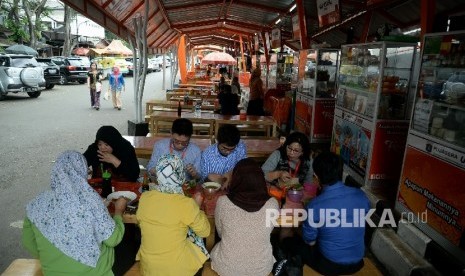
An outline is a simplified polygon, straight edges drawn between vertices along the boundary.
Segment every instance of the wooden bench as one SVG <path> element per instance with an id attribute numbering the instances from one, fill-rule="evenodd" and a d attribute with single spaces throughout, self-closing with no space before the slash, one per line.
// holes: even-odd
<path id="1" fill-rule="evenodd" d="M 381 276 L 383 275 L 377 268 L 369 258 L 364 258 L 365 265 L 361 270 L 356 273 L 351 275 L 358 276 Z M 203 267 L 202 276 L 219 276 L 211 267 L 211 261 L 205 262 Z M 136 262 L 123 276 L 137 276 L 141 275 L 140 271 L 139 262 Z M 305 264 L 303 267 L 303 276 L 320 276 L 322 275 Z M 17 275 L 25 275 L 27 274 L 14 274 Z M 28 274 L 27 275 L 36 275 L 36 274 Z M 272 276 L 271 272 L 269 276 Z M 43 274 L 37 274 L 38 276 Z"/>
<path id="2" fill-rule="evenodd" d="M 351 275 L 358 276 L 383 276 L 383 275 L 374 264 L 372 260 L 366 257 L 364 259 L 364 267 L 359 271 Z M 306 265 L 304 265 L 303 270 L 303 276 L 322 276 L 322 275 Z"/>
<path id="3" fill-rule="evenodd" d="M 41 266 L 39 260 L 35 259 L 15 259 L 7 268 L 1 275 L 4 276 L 42 276 L 43 274 L 41 270 Z"/>

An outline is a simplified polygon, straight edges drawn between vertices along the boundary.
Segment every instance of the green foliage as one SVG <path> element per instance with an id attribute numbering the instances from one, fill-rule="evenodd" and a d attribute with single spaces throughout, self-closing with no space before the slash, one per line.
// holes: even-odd
<path id="1" fill-rule="evenodd" d="M 25 28 L 23 26 L 27 26 L 27 21 L 24 17 L 19 19 L 21 24 L 17 25 L 14 21 L 10 19 L 6 19 L 5 22 L 5 27 L 13 33 L 7 38 L 10 40 L 17 42 L 24 41 L 28 41 L 29 39 L 29 35 Z"/>

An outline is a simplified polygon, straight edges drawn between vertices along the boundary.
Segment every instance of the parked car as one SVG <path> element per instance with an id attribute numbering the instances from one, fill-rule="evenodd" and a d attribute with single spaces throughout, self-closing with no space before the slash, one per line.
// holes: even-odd
<path id="1" fill-rule="evenodd" d="M 60 67 L 54 63 L 52 62 L 51 58 L 36 58 L 37 62 L 38 61 L 39 65 L 41 65 L 44 71 L 44 76 L 46 84 L 46 89 L 51 89 L 53 88 L 55 84 L 59 84 L 60 82 Z"/>
<path id="2" fill-rule="evenodd" d="M 90 64 L 88 60 L 77 57 L 68 57 L 56 56 L 51 58 L 52 61 L 60 67 L 60 84 L 66 84 L 69 82 L 77 82 L 81 84 L 86 83 L 87 79 L 87 74 L 90 69 Z"/>
<path id="3" fill-rule="evenodd" d="M 132 61 L 130 61 L 126 60 L 126 67 L 128 71 L 126 74 L 122 74 L 124 75 L 128 75 L 133 76 L 134 70 L 134 66 Z"/>
<path id="4" fill-rule="evenodd" d="M 150 68 L 151 70 L 156 72 L 161 71 L 162 67 L 162 62 L 160 62 L 160 60 L 156 58 L 150 58 L 152 59 L 148 59 L 148 69 Z"/>
<path id="5" fill-rule="evenodd" d="M 170 67 L 171 65 L 171 59 L 169 57 L 165 57 L 165 67 Z M 159 56 L 155 58 L 159 63 L 161 68 L 164 66 L 162 66 L 163 62 L 163 56 Z"/>
<path id="6" fill-rule="evenodd" d="M 35 98 L 39 97 L 46 84 L 43 69 L 32 55 L 12 54 L 0 54 L 0 100 L 4 99 L 8 93 L 26 92 L 30 97 Z"/>

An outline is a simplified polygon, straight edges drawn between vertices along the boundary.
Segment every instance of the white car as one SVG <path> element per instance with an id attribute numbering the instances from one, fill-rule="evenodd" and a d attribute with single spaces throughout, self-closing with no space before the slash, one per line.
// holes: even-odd
<path id="1" fill-rule="evenodd" d="M 171 59 L 169 57 L 165 57 L 165 67 L 170 67 L 171 65 Z M 157 62 L 159 62 L 161 69 L 163 66 L 162 67 L 163 61 L 163 57 L 161 56 L 157 56 L 159 57 L 153 58 L 157 60 Z"/>
<path id="2" fill-rule="evenodd" d="M 154 58 L 150 59 L 148 59 L 148 71 L 154 72 L 152 71 L 158 72 L 156 71 L 161 71 L 162 65 L 162 64 L 158 59 Z"/>

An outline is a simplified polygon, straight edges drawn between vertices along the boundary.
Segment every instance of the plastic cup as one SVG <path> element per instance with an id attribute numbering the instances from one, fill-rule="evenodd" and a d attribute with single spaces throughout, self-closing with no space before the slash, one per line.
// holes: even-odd
<path id="1" fill-rule="evenodd" d="M 247 115 L 245 110 L 240 110 L 240 120 L 246 120 Z"/>

